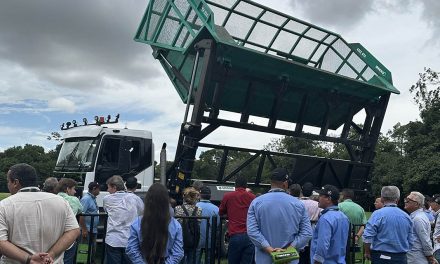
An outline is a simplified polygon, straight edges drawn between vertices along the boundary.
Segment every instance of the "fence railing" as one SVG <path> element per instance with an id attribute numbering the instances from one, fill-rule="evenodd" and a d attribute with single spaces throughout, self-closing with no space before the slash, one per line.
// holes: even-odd
<path id="1" fill-rule="evenodd" d="M 107 228 L 107 221 L 108 217 L 107 213 L 91 214 L 84 213 L 77 215 L 78 221 L 80 217 L 84 217 L 86 222 L 86 218 L 90 218 L 90 226 L 88 229 L 88 235 L 86 239 L 86 244 L 83 243 L 83 237 L 82 230 L 80 236 L 77 240 L 78 244 L 78 249 L 75 254 L 75 258 L 76 263 L 83 263 L 85 264 L 96 263 L 96 259 L 97 241 L 102 242 L 102 248 L 100 262 L 102 264 L 104 264 L 105 250 L 105 239 Z M 92 233 L 96 226 L 97 233 Z M 87 245 L 85 249 L 85 245 Z"/>
<path id="2" fill-rule="evenodd" d="M 364 255 L 364 251 L 363 242 L 361 237 L 358 238 L 358 241 L 355 240 L 356 235 L 360 229 L 366 227 L 363 224 L 357 225 L 350 224 L 349 235 L 347 243 L 347 245 L 346 262 L 352 264 L 356 263 L 360 263 L 365 264 L 366 260 Z"/>
<path id="3" fill-rule="evenodd" d="M 177 220 L 190 219 L 196 219 L 200 221 L 200 225 L 206 222 L 206 227 L 204 235 L 205 241 L 204 246 L 185 251 L 185 255 L 189 253 L 196 257 L 193 264 L 197 263 L 198 254 L 201 254 L 205 264 L 220 264 L 222 259 L 227 257 L 228 239 L 226 234 L 228 221 L 226 217 L 220 217 L 220 219 L 216 216 L 209 217 L 203 216 L 175 216 Z M 107 227 L 107 221 L 108 215 L 105 213 L 97 214 L 79 214 L 78 218 L 81 216 L 86 217 L 90 217 L 90 226 L 89 230 L 93 230 L 96 225 L 98 232 L 93 240 L 93 236 L 89 235 L 87 239 L 86 248 L 84 243 L 79 243 L 76 257 L 76 263 L 85 263 L 83 264 L 97 263 L 99 259 L 101 264 L 104 264 L 105 254 L 105 238 Z M 350 225 L 349 234 L 347 240 L 346 263 L 351 264 L 359 263 L 366 264 L 365 260 L 361 240 L 355 241 L 355 236 L 358 230 L 365 225 Z M 102 244 L 98 259 L 96 252 L 97 248 L 96 243 Z M 82 233 L 77 242 L 82 242 Z M 96 217 L 99 217 L 99 221 L 96 223 Z M 312 221 L 312 225 L 316 224 L 316 221 Z M 199 234 L 202 238 L 202 233 Z"/>
<path id="4" fill-rule="evenodd" d="M 200 226 L 205 223 L 206 223 L 204 247 L 203 248 L 199 245 L 198 247 L 189 250 L 185 250 L 185 257 L 189 253 L 195 257 L 195 263 L 198 263 L 197 259 L 199 258 L 199 254 L 204 254 L 203 259 L 204 257 L 204 263 L 215 264 L 215 257 L 217 253 L 217 248 L 219 248 L 217 245 L 217 230 L 221 230 L 222 223 L 218 221 L 218 216 L 207 217 L 209 216 L 175 216 L 176 220 L 191 219 L 196 219 L 200 222 Z M 200 237 L 202 237 L 202 232 L 200 232 Z M 218 225 L 220 225 L 220 229 L 218 229 Z M 219 261 L 220 261 L 220 256 L 218 257 Z"/>

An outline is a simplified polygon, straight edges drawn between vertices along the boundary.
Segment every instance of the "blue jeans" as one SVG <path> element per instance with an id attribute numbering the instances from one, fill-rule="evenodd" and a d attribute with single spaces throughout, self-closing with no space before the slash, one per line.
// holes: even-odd
<path id="1" fill-rule="evenodd" d="M 113 247 L 106 244 L 105 247 L 105 264 L 132 264 L 132 263 L 128 257 L 125 252 L 125 248 L 123 247 Z"/>
<path id="2" fill-rule="evenodd" d="M 250 240 L 246 233 L 242 233 L 240 234 L 236 234 L 232 235 L 229 239 L 228 254 L 228 263 L 241 264 L 252 264 L 254 257 L 255 247 Z"/>
<path id="3" fill-rule="evenodd" d="M 406 253 L 390 253 L 378 251 L 371 251 L 371 263 L 374 264 L 407 264 L 407 260 Z M 390 257 L 390 259 L 386 259 L 386 258 Z"/>
<path id="4" fill-rule="evenodd" d="M 65 251 L 64 254 L 63 262 L 66 264 L 72 264 L 76 263 L 75 258 L 77 247 L 77 242 L 75 241 L 71 248 Z"/>

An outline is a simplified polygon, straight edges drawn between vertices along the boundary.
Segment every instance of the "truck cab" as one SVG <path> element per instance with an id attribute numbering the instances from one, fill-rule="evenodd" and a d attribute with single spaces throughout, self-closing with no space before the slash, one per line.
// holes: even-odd
<path id="1" fill-rule="evenodd" d="M 148 131 L 102 127 L 98 125 L 88 125 L 84 126 L 79 126 L 64 130 L 64 141 L 62 145 L 54 171 L 56 178 L 67 177 L 72 178 L 84 186 L 84 191 L 87 191 L 87 187 L 90 182 L 95 181 L 99 183 L 101 187 L 101 193 L 97 200 L 99 206 L 102 206 L 102 199 L 107 193 L 106 191 L 107 187 L 106 183 L 107 179 L 114 175 L 119 175 L 125 179 L 132 176 L 136 177 L 138 181 L 138 192 L 146 192 L 153 183 L 154 175 L 154 147 L 152 139 L 152 133 Z"/>

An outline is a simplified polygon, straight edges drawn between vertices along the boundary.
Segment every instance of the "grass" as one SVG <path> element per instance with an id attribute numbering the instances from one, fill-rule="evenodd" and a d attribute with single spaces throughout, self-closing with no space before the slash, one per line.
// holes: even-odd
<path id="1" fill-rule="evenodd" d="M 11 195 L 8 193 L 0 193 L 0 200 L 2 200 L 7 197 Z"/>

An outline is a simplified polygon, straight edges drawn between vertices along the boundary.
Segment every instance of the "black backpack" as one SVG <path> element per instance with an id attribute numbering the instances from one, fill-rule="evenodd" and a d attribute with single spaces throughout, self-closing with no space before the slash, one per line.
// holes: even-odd
<path id="1" fill-rule="evenodd" d="M 197 248 L 199 242 L 200 236 L 200 228 L 198 219 L 192 218 L 183 218 L 182 224 L 183 240 L 184 248 L 185 250 L 189 250 Z M 182 208 L 186 216 L 190 216 L 187 210 L 183 204 Z M 197 206 L 196 206 L 193 211 L 193 212 L 191 216 L 196 216 L 197 210 L 198 210 Z"/>

